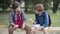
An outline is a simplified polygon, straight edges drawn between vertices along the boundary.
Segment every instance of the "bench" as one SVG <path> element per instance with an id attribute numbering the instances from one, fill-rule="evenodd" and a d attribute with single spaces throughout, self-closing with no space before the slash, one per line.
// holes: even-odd
<path id="1" fill-rule="evenodd" d="M 51 32 L 60 32 L 60 27 L 48 27 L 48 31 Z"/>
<path id="2" fill-rule="evenodd" d="M 53 32 L 53 34 L 55 34 L 55 32 L 60 32 L 60 27 L 48 27 L 47 31 L 48 29 L 48 32 Z M 0 29 L 8 29 L 8 27 L 6 26 L 0 26 Z M 18 30 L 19 30 L 19 29 L 18 28 Z"/>
<path id="3" fill-rule="evenodd" d="M 46 29 L 50 32 L 52 32 L 57 31 L 55 32 L 60 32 L 60 27 L 48 27 L 48 29 Z M 6 26 L 0 26 L 0 29 L 8 29 L 8 27 Z"/>

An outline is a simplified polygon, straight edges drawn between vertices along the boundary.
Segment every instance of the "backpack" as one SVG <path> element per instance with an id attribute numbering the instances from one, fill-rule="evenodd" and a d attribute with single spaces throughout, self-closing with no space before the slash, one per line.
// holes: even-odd
<path id="1" fill-rule="evenodd" d="M 49 14 L 48 13 L 49 21 L 49 25 L 47 26 L 51 26 L 51 18 Z"/>
<path id="2" fill-rule="evenodd" d="M 51 18 L 49 14 L 48 13 L 49 21 L 49 25 L 47 26 L 51 26 Z M 43 15 L 46 13 L 47 12 L 43 12 Z M 45 16 L 43 16 L 43 17 L 44 17 Z"/>

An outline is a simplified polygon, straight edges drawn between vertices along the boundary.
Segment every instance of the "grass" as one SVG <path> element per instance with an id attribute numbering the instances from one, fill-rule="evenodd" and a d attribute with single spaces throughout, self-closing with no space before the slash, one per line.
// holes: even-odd
<path id="1" fill-rule="evenodd" d="M 57 27 L 59 27 L 60 25 L 60 10 L 58 10 L 56 14 L 53 14 L 50 8 L 48 11 L 49 15 L 50 13 L 52 23 L 51 26 L 52 28 L 52 26 Z M 5 26 L 9 25 L 9 20 L 8 19 L 9 15 L 8 17 L 9 13 L 0 13 L 0 25 L 7 25 Z M 34 21 L 35 16 L 34 18 L 34 14 L 26 14 L 27 20 L 27 25 L 33 26 L 32 25 L 31 21 L 30 23 L 29 20 L 31 17 Z"/>

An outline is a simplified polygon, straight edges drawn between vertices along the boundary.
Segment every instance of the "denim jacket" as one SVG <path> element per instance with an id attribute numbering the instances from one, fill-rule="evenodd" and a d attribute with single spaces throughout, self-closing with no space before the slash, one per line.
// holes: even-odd
<path id="1" fill-rule="evenodd" d="M 39 14 L 35 14 L 35 22 L 36 22 L 36 24 L 40 24 L 40 26 L 44 26 L 44 27 L 47 27 L 49 25 L 49 17 L 48 17 L 48 13 L 44 11 L 42 11 L 42 14 L 40 15 Z M 44 13 L 45 13 L 45 14 Z M 44 14 L 44 15 L 43 14 Z"/>

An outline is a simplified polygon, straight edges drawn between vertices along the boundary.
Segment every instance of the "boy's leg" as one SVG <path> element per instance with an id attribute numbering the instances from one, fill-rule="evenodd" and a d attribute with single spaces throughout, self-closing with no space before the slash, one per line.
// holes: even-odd
<path id="1" fill-rule="evenodd" d="M 36 24 L 38 25 L 34 25 L 31 30 L 32 30 L 32 34 L 36 34 L 36 32 L 40 29 L 40 25 Z"/>
<path id="2" fill-rule="evenodd" d="M 31 28 L 30 27 L 26 25 L 24 29 L 25 29 L 26 33 L 27 34 L 31 34 Z"/>
<path id="3" fill-rule="evenodd" d="M 32 31 L 32 34 L 36 34 L 37 28 L 36 27 L 32 27 L 31 31 L 32 29 L 31 33 Z"/>
<path id="4" fill-rule="evenodd" d="M 10 26 L 8 30 L 8 32 L 9 34 L 13 34 L 13 31 L 17 29 L 16 28 L 12 26 Z"/>
<path id="5" fill-rule="evenodd" d="M 47 28 L 43 28 L 43 30 L 42 28 L 43 34 L 48 34 Z"/>

